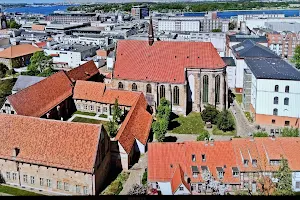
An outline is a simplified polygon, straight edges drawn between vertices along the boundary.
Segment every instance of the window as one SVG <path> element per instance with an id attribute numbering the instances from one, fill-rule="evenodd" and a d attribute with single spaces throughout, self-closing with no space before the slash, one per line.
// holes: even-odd
<path id="1" fill-rule="evenodd" d="M 300 182 L 296 182 L 296 189 L 300 189 Z"/>
<path id="2" fill-rule="evenodd" d="M 248 188 L 249 184 L 248 182 L 244 182 L 244 188 Z"/>
<path id="3" fill-rule="evenodd" d="M 137 91 L 137 86 L 134 82 L 132 85 L 132 91 Z"/>
<path id="4" fill-rule="evenodd" d="M 289 105 L 289 98 L 284 98 L 284 105 Z"/>
<path id="5" fill-rule="evenodd" d="M 40 186 L 43 186 L 44 184 L 44 179 L 42 178 L 40 178 Z"/>
<path id="6" fill-rule="evenodd" d="M 11 114 L 14 114 L 14 111 L 11 111 Z"/>
<path id="7" fill-rule="evenodd" d="M 179 105 L 179 87 L 177 86 L 174 87 L 173 98 L 173 104 L 175 105 Z"/>
<path id="8" fill-rule="evenodd" d="M 278 97 L 274 97 L 274 101 L 273 102 L 274 104 L 278 104 Z"/>
<path id="9" fill-rule="evenodd" d="M 275 85 L 275 90 L 274 88 L 275 92 L 277 92 L 279 91 L 279 86 L 277 85 Z"/>
<path id="10" fill-rule="evenodd" d="M 274 109 L 273 110 L 273 115 L 276 115 L 277 117 L 278 113 L 278 109 L 276 108 Z"/>
<path id="11" fill-rule="evenodd" d="M 194 178 L 198 177 L 198 172 L 193 172 L 193 174 L 192 174 Z"/>
<path id="12" fill-rule="evenodd" d="M 272 124 L 275 124 L 276 123 L 275 119 L 272 119 Z"/>
<path id="13" fill-rule="evenodd" d="M 119 82 L 118 85 L 118 89 L 120 89 L 120 90 L 124 89 L 123 83 Z"/>
<path id="14" fill-rule="evenodd" d="M 239 172 L 235 171 L 234 170 L 233 175 L 235 177 L 239 175 Z"/>
<path id="15" fill-rule="evenodd" d="M 85 185 L 83 188 L 83 192 L 85 195 L 88 194 L 87 187 Z"/>
<path id="16" fill-rule="evenodd" d="M 150 84 L 147 84 L 146 89 L 146 93 L 152 93 L 152 88 Z"/>
<path id="17" fill-rule="evenodd" d="M 35 183 L 35 180 L 34 176 L 30 176 L 30 183 L 33 184 Z"/>
<path id="18" fill-rule="evenodd" d="M 290 125 L 290 121 L 285 121 L 285 126 L 289 126 Z"/>
<path id="19" fill-rule="evenodd" d="M 248 162 L 249 162 L 246 158 L 244 161 L 244 166 L 248 166 Z"/>
<path id="20" fill-rule="evenodd" d="M 215 79 L 215 101 L 216 103 L 220 103 L 220 77 L 218 74 Z"/>
<path id="21" fill-rule="evenodd" d="M 69 184 L 68 183 L 64 183 L 64 189 L 65 191 L 69 191 Z"/>
<path id="22" fill-rule="evenodd" d="M 184 189 L 183 186 L 180 186 L 179 189 L 181 191 L 185 190 Z"/>
<path id="23" fill-rule="evenodd" d="M 288 93 L 289 93 L 289 86 L 286 86 L 285 88 L 285 92 Z"/>
<path id="24" fill-rule="evenodd" d="M 164 97 L 165 97 L 165 87 L 166 86 L 162 85 L 160 87 L 160 99 Z"/>
<path id="25" fill-rule="evenodd" d="M 80 188 L 80 186 L 78 185 L 76 185 L 76 193 L 80 194 L 81 193 Z"/>
<path id="26" fill-rule="evenodd" d="M 206 158 L 205 154 L 202 154 L 202 162 L 205 162 Z"/>
<path id="27" fill-rule="evenodd" d="M 87 104 L 84 104 L 84 109 L 87 110 L 88 108 Z"/>
<path id="28" fill-rule="evenodd" d="M 46 180 L 47 184 L 47 187 L 51 187 L 51 180 L 49 179 Z"/>
<path id="29" fill-rule="evenodd" d="M 100 113 L 101 111 L 101 107 L 97 107 L 97 112 Z"/>
<path id="30" fill-rule="evenodd" d="M 157 181 L 156 184 L 156 189 L 159 189 L 159 185 Z"/>
<path id="31" fill-rule="evenodd" d="M 107 107 L 103 107 L 103 112 L 107 113 L 105 112 L 107 112 Z"/>
<path id="32" fill-rule="evenodd" d="M 94 106 L 92 105 L 90 105 L 90 110 L 93 111 L 94 111 Z"/>
<path id="33" fill-rule="evenodd" d="M 257 160 L 255 159 L 252 160 L 252 165 L 255 167 L 257 167 Z"/>
<path id="34" fill-rule="evenodd" d="M 203 78 L 203 103 L 208 103 L 208 93 L 209 79 L 207 75 L 204 75 Z"/>
<path id="35" fill-rule="evenodd" d="M 61 181 L 57 181 L 57 189 L 60 189 L 61 191 L 62 187 L 62 182 Z"/>
<path id="36" fill-rule="evenodd" d="M 5 104 L 5 107 L 10 107 L 10 104 Z"/>
<path id="37" fill-rule="evenodd" d="M 194 154 L 192 154 L 192 161 L 195 162 L 196 160 L 196 155 Z"/>
<path id="38" fill-rule="evenodd" d="M 23 175 L 23 179 L 24 183 L 27 183 L 28 182 L 27 177 L 27 175 Z"/>
<path id="39" fill-rule="evenodd" d="M 6 172 L 6 179 L 8 180 L 12 179 L 10 177 L 10 172 Z"/>
<path id="40" fill-rule="evenodd" d="M 224 174 L 224 172 L 222 171 L 218 171 L 218 176 L 221 180 L 223 178 Z"/>
<path id="41" fill-rule="evenodd" d="M 15 180 L 16 180 L 17 174 L 16 173 L 12 173 L 12 179 Z"/>

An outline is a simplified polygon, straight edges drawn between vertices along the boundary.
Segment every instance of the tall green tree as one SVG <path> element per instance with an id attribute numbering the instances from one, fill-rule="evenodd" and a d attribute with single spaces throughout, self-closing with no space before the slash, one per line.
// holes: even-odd
<path id="1" fill-rule="evenodd" d="M 119 106 L 118 99 L 115 99 L 115 102 L 113 108 L 113 121 L 117 123 L 120 119 L 120 118 L 122 115 L 122 111 Z"/>
<path id="2" fill-rule="evenodd" d="M 5 64 L 1 63 L 0 64 L 0 78 L 3 78 L 9 69 L 8 68 Z"/>
<path id="3" fill-rule="evenodd" d="M 30 65 L 29 63 L 28 69 L 29 73 L 33 74 L 38 75 L 41 73 L 44 74 L 51 73 L 55 70 L 53 70 L 52 57 L 50 56 L 45 55 L 45 54 L 43 51 L 39 51 L 34 53 L 30 60 Z"/>
<path id="4" fill-rule="evenodd" d="M 223 131 L 230 131 L 234 130 L 234 124 L 235 126 L 234 120 L 231 114 L 228 110 L 224 109 L 223 111 L 218 114 L 217 125 L 218 128 Z"/>
<path id="5" fill-rule="evenodd" d="M 201 112 L 201 116 L 203 120 L 203 121 L 207 122 L 211 122 L 212 124 L 216 124 L 217 122 L 217 117 L 219 113 L 219 112 L 214 106 L 210 105 L 205 105 L 205 107 L 203 111 Z"/>
<path id="6" fill-rule="evenodd" d="M 294 128 L 290 127 L 292 128 L 285 127 L 282 131 L 282 137 L 299 137 L 299 132 L 298 128 Z"/>
<path id="7" fill-rule="evenodd" d="M 14 29 L 18 29 L 22 26 L 15 21 L 16 20 L 11 20 L 9 21 L 8 22 L 8 27 Z"/>
<path id="8" fill-rule="evenodd" d="M 196 140 L 199 141 L 204 141 L 206 137 L 207 139 L 211 137 L 210 136 L 209 132 L 205 129 L 204 129 L 202 130 L 201 131 L 199 135 L 198 135 Z"/>
<path id="9" fill-rule="evenodd" d="M 158 119 L 158 120 L 153 122 L 152 125 L 152 129 L 158 142 L 163 142 L 165 138 L 166 132 L 167 134 L 168 125 L 168 121 L 166 119 L 162 118 L 163 119 Z"/>
<path id="10" fill-rule="evenodd" d="M 297 45 L 295 49 L 294 55 L 291 61 L 293 63 L 294 63 L 296 68 L 299 69 L 300 69 L 300 45 Z"/>
<path id="11" fill-rule="evenodd" d="M 292 189 L 292 173 L 290 168 L 289 168 L 287 159 L 285 159 L 282 155 L 281 157 L 281 161 L 279 169 L 276 173 L 274 177 L 278 180 L 276 187 L 275 194 L 278 195 L 282 196 L 289 195 L 294 195 L 294 193 Z"/>
<path id="12" fill-rule="evenodd" d="M 108 131 L 109 136 L 113 138 L 114 137 L 116 136 L 117 132 L 118 128 L 117 130 L 117 125 L 115 121 L 111 120 L 108 122 L 107 130 L 108 128 L 107 132 Z"/>
<path id="13" fill-rule="evenodd" d="M 163 98 L 160 99 L 160 103 L 157 109 L 157 115 L 156 113 L 157 118 L 163 118 L 169 121 L 171 112 L 170 102 L 163 97 Z"/>

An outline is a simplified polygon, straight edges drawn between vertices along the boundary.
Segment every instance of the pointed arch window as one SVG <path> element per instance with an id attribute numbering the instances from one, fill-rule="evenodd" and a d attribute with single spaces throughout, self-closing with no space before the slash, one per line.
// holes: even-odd
<path id="1" fill-rule="evenodd" d="M 285 89 L 285 93 L 289 93 L 289 86 L 286 86 Z"/>
<path id="2" fill-rule="evenodd" d="M 166 86 L 162 85 L 160 87 L 160 99 L 164 97 L 165 99 L 165 87 Z"/>
<path id="3" fill-rule="evenodd" d="M 274 97 L 274 102 L 272 103 L 277 104 L 278 104 L 278 100 L 279 102 L 278 97 Z"/>
<path id="4" fill-rule="evenodd" d="M 152 88 L 150 84 L 147 84 L 146 89 L 146 93 L 147 93 L 151 94 L 152 92 Z"/>
<path id="5" fill-rule="evenodd" d="M 220 103 L 220 77 L 218 74 L 215 79 L 215 99 L 216 103 Z"/>
<path id="6" fill-rule="evenodd" d="M 122 90 L 123 88 L 124 90 L 124 86 L 122 82 L 119 82 L 118 85 L 118 89 Z"/>
<path id="7" fill-rule="evenodd" d="M 132 91 L 137 91 L 137 87 L 136 83 L 133 83 L 132 86 Z"/>
<path id="8" fill-rule="evenodd" d="M 289 98 L 285 97 L 287 98 L 284 98 L 284 105 L 289 105 Z"/>
<path id="9" fill-rule="evenodd" d="M 279 91 L 279 86 L 277 85 L 275 85 L 275 90 L 274 88 L 275 92 L 277 92 Z"/>
<path id="10" fill-rule="evenodd" d="M 203 103 L 208 103 L 208 97 L 209 83 L 209 79 L 207 75 L 204 75 L 203 78 Z"/>
<path id="11" fill-rule="evenodd" d="M 277 116 L 278 114 L 278 109 L 276 108 L 274 109 L 273 110 L 273 115 Z"/>
<path id="12" fill-rule="evenodd" d="M 179 105 L 179 87 L 177 86 L 175 86 L 173 90 L 174 90 L 173 93 L 173 104 L 175 105 Z"/>

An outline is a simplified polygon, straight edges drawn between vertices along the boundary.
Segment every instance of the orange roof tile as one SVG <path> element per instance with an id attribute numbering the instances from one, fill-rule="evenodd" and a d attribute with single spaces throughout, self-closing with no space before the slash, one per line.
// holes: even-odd
<path id="1" fill-rule="evenodd" d="M 38 42 L 34 44 L 37 45 L 38 48 L 41 48 L 46 46 L 47 44 L 47 42 L 45 41 L 41 42 Z"/>
<path id="2" fill-rule="evenodd" d="M 93 173 L 93 168 L 95 164 L 95 160 L 101 129 L 101 125 L 95 125 L 80 123 L 64 122 L 60 121 L 15 115 L 0 114 L 0 145 L 0 157 L 6 159 L 12 159 L 12 152 L 14 148 L 19 148 L 20 151 L 16 158 L 17 161 L 48 166 L 85 172 L 89 173 Z"/>
<path id="3" fill-rule="evenodd" d="M 176 165 L 175 168 L 175 170 L 171 181 L 171 185 L 172 193 L 174 194 L 178 189 L 181 184 L 184 184 L 186 188 L 190 191 L 191 189 L 190 187 L 184 179 L 184 173 L 181 168 L 180 165 Z"/>
<path id="4" fill-rule="evenodd" d="M 113 78 L 117 79 L 136 80 L 159 82 L 184 83 L 185 79 L 185 74 L 184 72 L 185 68 L 192 68 L 217 69 L 224 68 L 225 64 L 213 46 L 210 42 L 177 42 L 157 41 L 151 46 L 148 45 L 148 41 L 128 40 L 119 40 L 117 46 L 117 53 L 115 67 L 113 75 Z"/>
<path id="5" fill-rule="evenodd" d="M 42 51 L 43 50 L 39 48 L 29 44 L 22 44 L 18 45 L 15 45 L 8 48 L 0 52 L 0 58 L 15 58 L 20 57 L 26 55 L 32 54 L 38 51 Z"/>
<path id="6" fill-rule="evenodd" d="M 101 101 L 103 98 L 103 96 L 105 89 L 106 88 L 104 83 L 95 82 L 89 81 L 85 81 L 77 80 L 74 89 L 74 93 L 73 98 L 76 99 L 88 100 L 97 102 L 101 102 Z"/>
<path id="7" fill-rule="evenodd" d="M 32 26 L 32 30 L 40 31 L 44 31 L 45 30 L 45 26 L 44 25 L 40 25 L 34 24 Z"/>
<path id="8" fill-rule="evenodd" d="M 83 80 L 87 80 L 94 76 L 94 75 L 99 74 L 99 72 L 93 60 L 90 61 L 73 69 L 67 72 L 67 74 L 70 78 L 72 81 Z"/>
<path id="9" fill-rule="evenodd" d="M 66 99 L 72 95 L 72 90 L 73 86 L 72 83 L 64 72 L 60 71 L 41 81 L 37 83 L 18 92 L 7 97 L 11 105 L 15 110 L 18 115 L 21 115 L 37 117 L 41 117 L 53 108 Z"/>

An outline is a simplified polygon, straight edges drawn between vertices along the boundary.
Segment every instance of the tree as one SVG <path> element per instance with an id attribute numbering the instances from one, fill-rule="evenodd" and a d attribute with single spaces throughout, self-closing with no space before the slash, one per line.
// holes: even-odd
<path id="1" fill-rule="evenodd" d="M 281 157 L 281 161 L 279 169 L 276 173 L 274 177 L 278 180 L 276 187 L 275 194 L 278 195 L 282 196 L 285 195 L 293 195 L 294 193 L 292 189 L 292 176 L 291 169 L 289 168 L 287 159 L 285 159 L 282 155 Z"/>
<path id="2" fill-rule="evenodd" d="M 147 186 L 142 185 L 134 184 L 130 190 L 129 189 L 128 195 L 146 195 L 147 193 Z"/>
<path id="3" fill-rule="evenodd" d="M 11 20 L 9 21 L 8 22 L 8 27 L 14 29 L 18 29 L 22 26 L 15 21 L 16 20 Z"/>
<path id="4" fill-rule="evenodd" d="M 294 56 L 292 58 L 291 62 L 294 63 L 296 68 L 299 69 L 300 69 L 300 45 L 297 45 L 295 49 Z"/>
<path id="5" fill-rule="evenodd" d="M 217 126 L 220 130 L 225 131 L 230 131 L 234 130 L 234 120 L 231 114 L 228 110 L 224 109 L 221 113 L 218 114 L 217 121 Z"/>
<path id="6" fill-rule="evenodd" d="M 212 32 L 221 32 L 223 31 L 219 28 L 217 29 L 212 29 Z"/>
<path id="7" fill-rule="evenodd" d="M 235 22 L 230 22 L 229 25 L 229 30 L 233 30 L 237 27 L 236 26 Z"/>
<path id="8" fill-rule="evenodd" d="M 197 138 L 197 141 L 204 141 L 206 137 L 207 138 L 210 138 L 210 136 L 209 132 L 205 129 L 203 129 L 200 133 Z"/>
<path id="9" fill-rule="evenodd" d="M 217 117 L 219 113 L 219 112 L 214 106 L 210 105 L 206 105 L 204 109 L 201 114 L 201 118 L 202 116 L 203 121 L 207 122 L 211 122 L 212 124 L 216 124 L 217 122 Z"/>
<path id="10" fill-rule="evenodd" d="M 42 75 L 48 74 L 50 73 L 48 72 L 53 72 L 52 57 L 50 56 L 44 55 L 46 54 L 42 51 L 39 51 L 34 53 L 30 60 L 30 65 L 29 63 L 28 69 L 29 73 L 33 74 L 38 75 L 42 73 Z M 51 75 L 52 73 L 50 74 Z"/>
<path id="11" fill-rule="evenodd" d="M 108 122 L 108 126 L 107 129 L 109 130 L 107 130 L 110 137 L 112 138 L 116 136 L 117 132 L 118 128 L 117 130 L 117 125 L 115 121 L 111 120 Z"/>
<path id="12" fill-rule="evenodd" d="M 257 132 L 253 134 L 253 137 L 268 137 L 269 136 L 267 132 Z"/>
<path id="13" fill-rule="evenodd" d="M 170 102 L 163 97 L 163 98 L 160 99 L 160 103 L 157 109 L 157 115 L 156 113 L 157 118 L 161 119 L 163 118 L 167 120 L 168 121 L 169 121 L 171 112 L 170 103 Z"/>
<path id="14" fill-rule="evenodd" d="M 298 128 L 291 128 L 285 127 L 282 131 L 282 137 L 299 137 L 299 132 Z"/>
<path id="15" fill-rule="evenodd" d="M 9 69 L 8 68 L 5 64 L 1 63 L 0 64 L 0 78 L 3 78 Z"/>
<path id="16" fill-rule="evenodd" d="M 122 110 L 120 108 L 118 103 L 118 99 L 115 99 L 115 102 L 113 108 L 113 121 L 117 123 L 120 118 L 122 114 Z"/>
<path id="17" fill-rule="evenodd" d="M 257 183 L 259 193 L 262 195 L 272 195 L 274 192 L 276 188 L 274 183 L 272 181 L 268 176 L 262 176 L 262 178 L 258 180 L 258 185 Z"/>
<path id="18" fill-rule="evenodd" d="M 168 125 L 168 121 L 166 119 L 162 118 L 163 119 L 158 119 L 158 120 L 152 123 L 152 129 L 158 142 L 163 142 L 165 138 L 165 134 L 167 133 Z"/>

